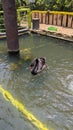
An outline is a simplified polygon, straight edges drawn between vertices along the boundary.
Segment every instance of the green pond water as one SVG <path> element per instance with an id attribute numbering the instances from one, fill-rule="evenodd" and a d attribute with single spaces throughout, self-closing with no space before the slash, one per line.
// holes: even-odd
<path id="1" fill-rule="evenodd" d="M 26 35 L 19 38 L 19 40 L 20 50 L 29 49 L 32 56 L 31 60 L 24 60 L 25 58 L 24 59 L 25 56 L 20 55 L 20 58 L 16 57 L 9 57 L 8 53 L 7 52 L 7 45 L 6 40 L 0 40 L 0 85 L 5 89 L 9 91 L 13 96 L 15 98 L 23 104 L 26 108 L 29 111 L 40 121 L 44 124 L 45 124 L 48 129 L 49 130 L 49 128 L 53 128 L 55 130 L 73 130 L 73 46 L 71 43 L 64 41 L 34 34 L 29 34 L 31 35 Z M 34 125 L 19 111 L 9 102 L 8 103 L 0 92 L 0 130 L 38 130 L 38 128 Z M 36 76 L 31 75 L 29 68 L 31 61 L 34 57 L 40 57 L 42 56 L 46 57 L 47 68 Z"/>

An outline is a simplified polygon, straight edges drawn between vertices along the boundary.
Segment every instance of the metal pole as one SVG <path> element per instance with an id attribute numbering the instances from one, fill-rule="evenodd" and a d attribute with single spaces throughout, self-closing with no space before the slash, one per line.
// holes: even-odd
<path id="1" fill-rule="evenodd" d="M 2 0 L 2 3 L 4 14 L 5 25 L 7 38 L 8 52 L 13 52 L 11 53 L 19 52 L 19 45 L 18 36 L 17 21 L 17 15 L 16 11 L 15 0 Z"/>

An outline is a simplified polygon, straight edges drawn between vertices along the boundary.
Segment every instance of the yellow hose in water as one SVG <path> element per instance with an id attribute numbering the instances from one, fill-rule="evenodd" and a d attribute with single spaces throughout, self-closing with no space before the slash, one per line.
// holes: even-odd
<path id="1" fill-rule="evenodd" d="M 33 115 L 28 111 L 26 109 L 24 105 L 14 98 L 13 97 L 10 92 L 6 91 L 8 90 L 3 89 L 1 85 L 0 86 L 0 91 L 5 99 L 6 100 L 10 101 L 12 104 L 14 106 L 21 112 L 25 115 L 27 119 L 31 121 L 31 123 L 32 123 L 40 130 L 54 130 L 50 128 L 48 129 L 49 128 L 45 128 L 47 127 L 43 125 L 39 120 L 34 117 L 34 115 Z"/>

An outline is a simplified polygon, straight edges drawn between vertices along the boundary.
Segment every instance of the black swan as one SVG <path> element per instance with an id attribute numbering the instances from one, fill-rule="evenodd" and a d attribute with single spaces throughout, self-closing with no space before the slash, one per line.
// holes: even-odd
<path id="1" fill-rule="evenodd" d="M 43 57 L 40 58 L 38 58 L 34 59 L 30 65 L 30 70 L 33 75 L 35 75 L 42 71 L 46 66 L 45 60 L 47 59 Z"/>

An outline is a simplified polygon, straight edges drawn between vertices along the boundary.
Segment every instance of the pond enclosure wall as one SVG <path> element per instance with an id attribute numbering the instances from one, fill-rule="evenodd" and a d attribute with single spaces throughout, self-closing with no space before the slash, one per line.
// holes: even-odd
<path id="1" fill-rule="evenodd" d="M 73 12 L 64 12 L 50 11 L 32 11 L 32 19 L 35 18 L 39 18 L 40 22 L 40 24 L 48 24 L 53 25 L 66 27 L 71 28 L 73 28 Z"/>
<path id="2" fill-rule="evenodd" d="M 17 20 L 18 18 L 18 25 L 25 27 L 31 28 L 31 19 L 38 18 L 39 18 L 40 24 L 46 24 L 59 26 L 71 28 L 73 29 L 73 12 L 65 12 L 51 11 L 40 11 L 36 10 L 31 12 L 30 9 L 31 8 L 19 8 L 17 11 L 18 16 Z M 0 11 L 0 17 L 1 15 L 0 20 L 0 32 L 5 32 L 5 28 L 4 21 L 3 11 Z"/>
<path id="3" fill-rule="evenodd" d="M 17 21 L 18 29 L 22 29 L 20 28 L 23 27 L 30 28 L 31 26 L 31 15 L 30 8 L 22 8 L 24 7 L 17 9 Z M 5 29 L 4 16 L 4 11 L 0 11 L 0 32 L 5 32 L 6 30 Z"/>

